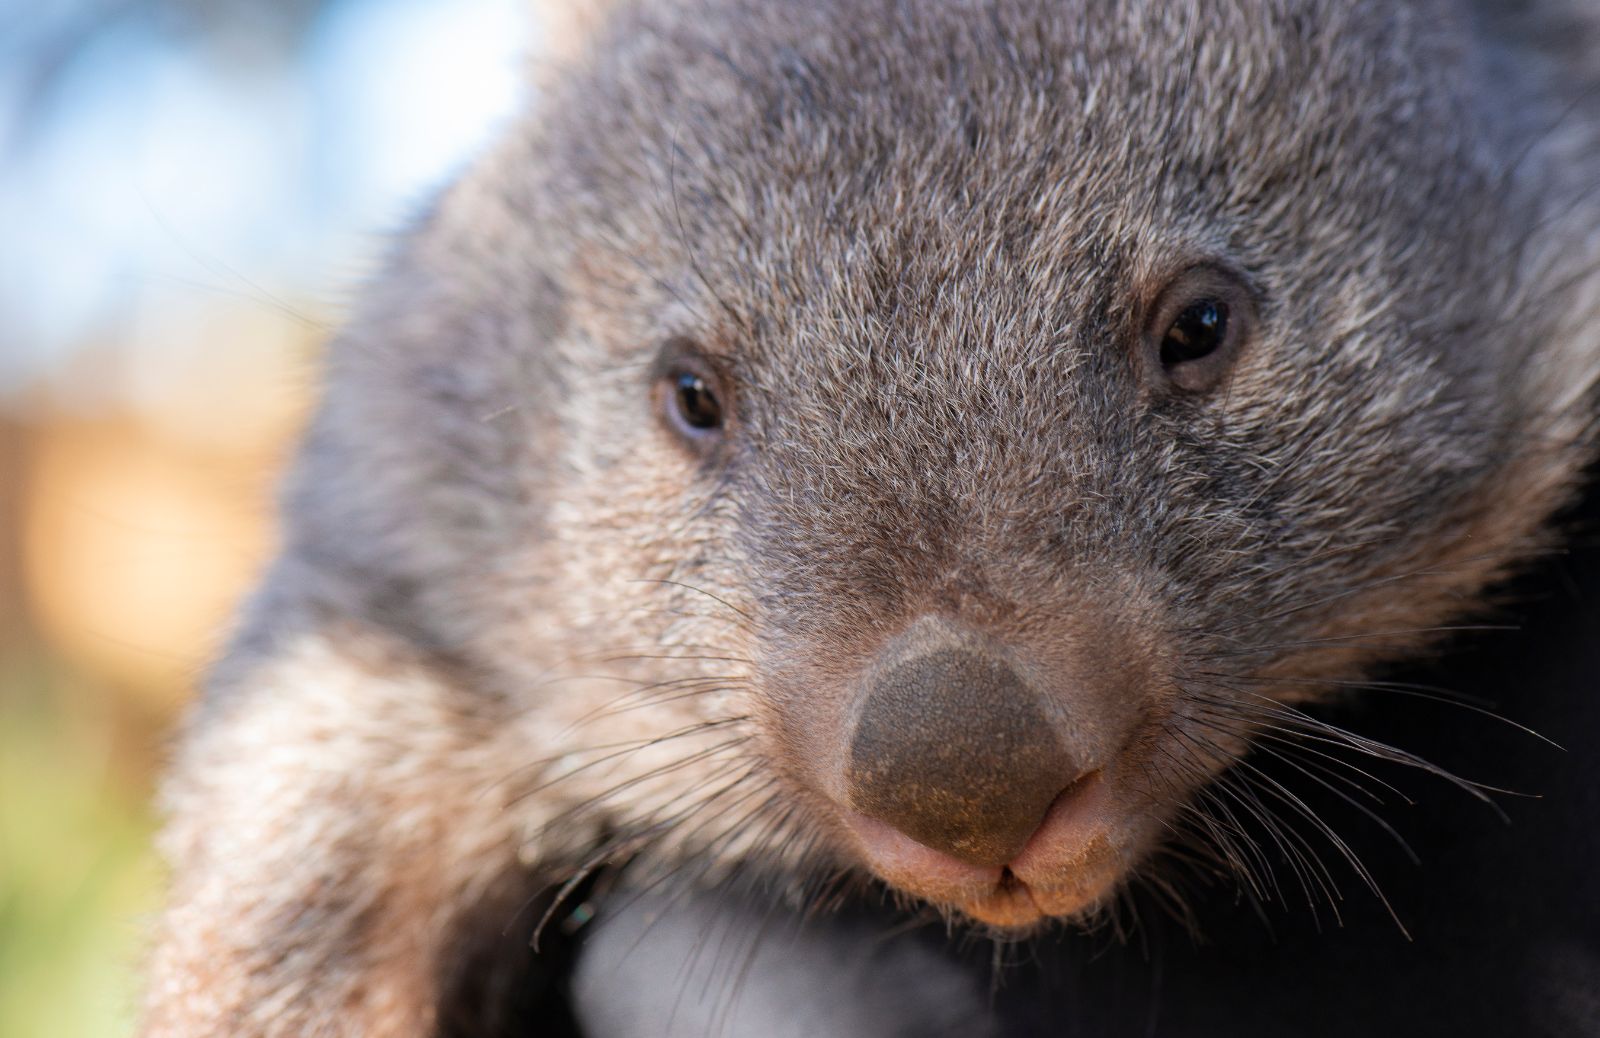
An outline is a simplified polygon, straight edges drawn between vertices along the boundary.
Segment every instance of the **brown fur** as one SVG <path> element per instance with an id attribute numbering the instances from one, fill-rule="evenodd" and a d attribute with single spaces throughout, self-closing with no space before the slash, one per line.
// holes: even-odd
<path id="1" fill-rule="evenodd" d="M 1594 105 L 1580 71 L 1541 55 L 1532 23 L 1491 19 L 1460 2 L 998 3 L 688 0 L 623 7 L 492 153 L 441 197 L 331 353 L 323 404 L 290 487 L 285 548 L 191 724 L 167 797 L 174 888 L 154 959 L 147 1035 L 404 1035 L 431 1029 L 466 913 L 523 868 L 556 880 L 613 859 L 714 877 L 746 860 L 805 878 L 862 866 L 832 789 L 855 681 L 884 643 L 921 615 L 953 616 L 1030 656 L 1044 672 L 1117 676 L 1074 707 L 1086 743 L 1120 746 L 1113 824 L 1090 860 L 1062 865 L 1055 886 L 1013 904 L 890 875 L 903 890 L 995 924 L 1091 914 L 1145 861 L 1194 793 L 1243 753 L 1266 704 L 1306 701 L 1417 645 L 1479 602 L 1485 586 L 1546 541 L 1543 526 L 1587 462 L 1600 349 L 1595 270 Z M 1142 314 L 1173 274 L 1202 258 L 1239 270 L 1259 295 L 1259 327 L 1216 394 L 1160 392 L 1136 364 Z M 723 449 L 705 458 L 685 449 L 651 411 L 654 357 L 670 339 L 694 342 L 727 372 L 733 417 Z"/>

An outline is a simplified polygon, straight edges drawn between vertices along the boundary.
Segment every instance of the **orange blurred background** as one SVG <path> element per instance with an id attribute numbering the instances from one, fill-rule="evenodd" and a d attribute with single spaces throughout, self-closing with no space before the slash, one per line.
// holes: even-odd
<path id="1" fill-rule="evenodd" d="M 177 722 L 240 597 L 271 552 L 273 486 L 310 401 L 319 352 L 405 214 L 471 156 L 518 97 L 522 56 L 535 42 L 521 0 L 67 0 L 46 5 L 0 0 L 0 385 L 0 1036 L 97 1037 L 132 1033 L 142 943 L 161 888 L 151 798 Z"/>

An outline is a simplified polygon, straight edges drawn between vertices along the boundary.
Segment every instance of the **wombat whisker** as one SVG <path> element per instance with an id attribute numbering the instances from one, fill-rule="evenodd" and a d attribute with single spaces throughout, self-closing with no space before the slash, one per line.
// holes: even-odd
<path id="1" fill-rule="evenodd" d="M 1532 548 L 1479 553 L 1456 560 L 1451 567 L 1424 566 L 1366 581 L 1309 602 L 1293 602 L 1276 611 L 1241 611 L 1223 615 L 1220 623 L 1181 629 L 1185 632 L 1202 636 L 1226 634 L 1241 627 L 1268 623 L 1352 596 L 1424 578 L 1447 576 L 1464 568 L 1482 564 L 1500 564 L 1525 561 L 1532 558 L 1559 552 L 1557 548 Z M 1315 563 L 1351 553 L 1365 551 L 1393 542 L 1397 538 L 1375 538 L 1328 548 L 1312 554 L 1294 567 L 1294 574 L 1305 574 Z M 1264 570 L 1241 588 L 1245 592 L 1261 585 L 1282 585 L 1293 587 L 1294 582 L 1284 580 L 1290 573 L 1276 567 Z"/>
<path id="2" fill-rule="evenodd" d="M 1412 580 L 1430 573 L 1419 570 L 1364 583 L 1318 598 L 1248 618 L 1241 618 L 1233 623 L 1196 629 L 1195 633 L 1214 635 L 1224 634 L 1254 624 L 1265 624 L 1353 597 L 1387 586 Z"/>
<path id="3" fill-rule="evenodd" d="M 654 812 L 673 811 L 679 831 L 687 819 L 711 810 L 740 785 L 749 781 L 750 776 L 760 770 L 761 762 L 757 756 L 733 756 L 687 786 L 670 799 L 656 808 Z"/>
<path id="4" fill-rule="evenodd" d="M 1191 696 L 1202 705 L 1207 715 L 1213 718 L 1228 717 L 1242 721 L 1243 727 L 1236 734 L 1249 734 L 1300 754 L 1311 754 L 1344 768 L 1387 789 L 1409 805 L 1412 800 L 1397 788 L 1341 757 L 1322 751 L 1307 743 L 1314 742 L 1346 749 L 1353 748 L 1346 742 L 1327 739 L 1321 731 L 1309 733 L 1305 725 L 1296 723 L 1296 718 L 1280 709 L 1190 692 Z"/>
<path id="5" fill-rule="evenodd" d="M 761 784 L 750 788 L 750 792 L 717 809 L 724 822 L 721 829 L 709 833 L 710 827 L 716 819 L 710 816 L 685 836 L 701 836 L 704 832 L 704 842 L 697 844 L 711 851 L 719 851 L 741 836 L 746 836 L 753 846 L 760 846 L 766 833 L 759 830 L 753 833 L 746 832 L 747 825 L 770 810 L 774 803 L 773 790 L 779 786 L 776 780 L 769 777 Z M 741 816 L 731 817 L 733 811 L 758 796 L 763 796 Z"/>
<path id="6" fill-rule="evenodd" d="M 534 774 L 542 774 L 549 766 L 575 756 L 599 752 L 616 751 L 605 758 L 586 762 L 579 767 L 548 779 L 546 785 L 551 785 L 579 772 L 658 742 L 695 734 L 710 727 L 721 727 L 735 722 L 737 718 L 722 718 L 707 722 L 698 722 L 662 736 L 653 736 L 607 743 L 591 744 L 574 749 L 564 750 L 546 757 L 524 762 L 504 776 L 484 786 L 479 796 L 487 795 L 496 789 Z M 518 799 L 541 791 L 537 789 L 519 794 Z M 576 729 L 576 723 L 568 731 Z"/>
<path id="7" fill-rule="evenodd" d="M 1307 746 L 1297 739 L 1292 730 L 1260 722 L 1242 715 L 1209 711 L 1191 718 L 1196 724 L 1219 732 L 1225 735 L 1239 737 L 1250 736 L 1257 740 L 1263 752 L 1287 760 L 1285 754 L 1299 758 L 1299 763 L 1309 767 L 1380 805 L 1384 803 L 1383 799 L 1358 780 L 1307 757 L 1314 756 L 1345 768 L 1367 778 L 1393 791 L 1393 787 L 1376 779 L 1342 759 Z M 1244 722 L 1241 724 L 1217 724 L 1218 721 Z"/>
<path id="8" fill-rule="evenodd" d="M 1356 742 L 1363 738 L 1270 697 L 1248 692 L 1216 677 L 1206 683 L 1242 696 L 1253 696 L 1252 700 L 1223 697 L 1217 694 L 1188 689 L 1188 696 L 1214 714 L 1230 713 L 1253 727 L 1257 726 L 1278 732 L 1282 737 L 1305 741 L 1319 742 L 1340 747 L 1360 749 Z"/>
<path id="9" fill-rule="evenodd" d="M 650 886 L 656 887 L 669 878 L 675 881 L 671 893 L 667 896 L 665 913 L 675 908 L 686 899 L 696 895 L 705 884 L 704 867 L 691 868 L 681 865 L 655 881 Z M 679 974 L 685 986 L 700 955 L 706 950 L 711 932 L 707 928 L 701 932 Z M 733 996 L 737 990 L 742 989 L 744 970 L 740 969 L 728 976 L 724 983 L 731 983 L 732 988 L 723 990 L 724 998 L 716 1000 L 719 1006 L 727 1004 L 728 996 Z M 738 960 L 729 956 L 727 942 L 731 931 L 725 930 L 723 939 L 718 941 L 713 964 L 730 963 Z M 745 949 L 744 962 L 748 964 L 765 936 L 764 927 L 757 927 Z M 702 1001 L 708 996 L 716 977 L 712 975 L 705 977 L 701 993 Z M 722 885 L 726 888 L 736 888 L 740 885 L 725 878 Z M 713 916 L 705 920 L 707 927 L 716 921 Z M 775 911 L 778 906 L 774 903 L 768 906 L 769 911 Z M 719 967 L 712 970 L 713 975 L 724 971 Z"/>
<path id="10" fill-rule="evenodd" d="M 1220 822 L 1213 814 L 1220 802 L 1217 798 L 1208 798 L 1205 802 L 1185 803 L 1183 811 L 1174 817 L 1172 830 L 1184 844 L 1213 864 L 1212 868 L 1230 877 L 1235 886 L 1257 904 L 1286 903 L 1275 871 L 1264 861 L 1264 854 L 1258 848 L 1255 841 L 1238 832 L 1236 827 Z M 1259 853 L 1263 858 L 1259 863 L 1255 858 Z"/>
<path id="11" fill-rule="evenodd" d="M 686 757 L 657 766 L 617 784 L 597 795 L 568 809 L 562 815 L 573 815 L 612 800 L 619 794 L 652 780 L 713 759 L 751 741 L 752 737 L 747 735 L 714 744 Z M 713 770 L 675 795 L 656 810 L 662 810 L 673 807 L 684 801 L 690 801 L 687 811 L 700 807 L 691 800 L 706 787 L 716 782 L 743 763 L 745 770 L 739 773 L 740 779 L 755 766 L 751 759 L 734 757 L 724 763 L 722 771 Z"/>
<path id="12" fill-rule="evenodd" d="M 633 900 L 642 899 L 692 872 L 691 882 L 678 884 L 672 889 L 671 898 L 675 899 L 693 891 L 696 880 L 712 867 L 710 856 L 701 855 L 679 857 L 660 866 L 643 865 L 644 883 L 630 882 L 626 895 Z M 746 773 L 742 773 L 731 781 L 726 782 L 703 803 L 690 805 L 670 816 L 671 828 L 675 830 L 682 826 L 684 821 L 698 813 L 717 798 L 733 789 L 742 782 Z M 746 814 L 745 819 L 755 817 L 765 802 Z M 640 865 L 636 862 L 629 867 L 638 876 Z M 683 837 L 686 843 L 693 831 Z"/>
<path id="13" fill-rule="evenodd" d="M 1297 760 L 1282 747 L 1267 747 L 1266 752 L 1321 786 L 1365 816 L 1392 838 L 1413 865 L 1421 865 L 1421 860 L 1410 845 L 1393 826 L 1372 808 L 1356 799 L 1338 786 L 1344 786 L 1382 805 L 1382 800 L 1362 785 L 1313 761 Z"/>
<path id="14" fill-rule="evenodd" d="M 725 1007 L 729 1013 L 733 1007 L 733 1001 L 748 981 L 751 969 L 755 962 L 755 954 L 761 942 L 767 940 L 773 928 L 782 920 L 780 902 L 774 899 L 766 899 L 765 905 L 755 932 L 746 950 L 742 965 L 729 979 L 729 986 L 725 986 L 725 992 L 730 996 Z M 721 1023 L 725 1024 L 728 1017 L 724 1016 Z"/>
<path id="15" fill-rule="evenodd" d="M 622 624 L 635 618 L 664 617 L 700 621 L 712 621 L 728 625 L 729 633 L 742 634 L 748 631 L 747 621 L 720 608 L 698 608 L 699 599 L 682 602 L 673 599 L 670 603 L 650 602 L 626 607 L 610 608 L 570 616 L 569 621 L 575 628 L 593 628 Z M 661 584 L 661 580 L 642 580 L 638 583 Z"/>
<path id="16" fill-rule="evenodd" d="M 1182 802 L 1177 815 L 1201 826 L 1212 844 L 1222 855 L 1222 862 L 1236 872 L 1260 897 L 1282 903 L 1284 899 L 1278 876 L 1259 841 L 1238 818 L 1233 809 L 1218 792 L 1209 787 L 1201 787 L 1193 800 Z"/>
<path id="17" fill-rule="evenodd" d="M 720 985 L 719 997 L 714 1000 L 717 1008 L 711 1021 L 710 1038 L 716 1038 L 725 1033 L 756 959 L 756 953 L 769 936 L 772 928 L 779 921 L 777 903 L 768 903 L 752 931 L 743 938 L 743 957 L 730 953 L 728 943 L 733 936 L 733 927 L 725 926 L 713 959 L 714 966 L 719 963 L 725 964 L 726 975 Z M 715 967 L 704 981 L 701 991 L 702 1000 L 711 997 L 717 971 Z M 706 927 L 712 926 L 712 920 L 707 920 Z M 705 941 L 704 935 L 698 944 L 703 945 Z"/>
<path id="18" fill-rule="evenodd" d="M 631 741 L 618 750 L 554 776 L 533 788 L 518 794 L 512 801 L 514 803 L 528 797 L 537 795 L 590 769 L 650 747 L 658 746 L 666 742 L 747 721 L 748 717 L 738 716 L 700 722 L 661 736 Z M 707 753 L 749 741 L 750 735 L 742 735 L 698 751 L 675 766 L 682 766 L 703 759 Z M 629 779 L 629 786 L 656 777 L 657 768 L 644 774 Z M 589 802 L 585 801 L 580 807 L 587 806 Z"/>
<path id="19" fill-rule="evenodd" d="M 636 698 L 647 704 L 662 696 L 670 694 L 677 688 L 689 687 L 694 684 L 712 684 L 728 690 L 745 687 L 746 679 L 741 675 L 689 675 L 679 678 L 644 683 L 640 679 L 616 675 L 584 674 L 549 680 L 547 686 L 568 682 L 602 681 L 635 686 L 620 695 L 602 703 L 570 721 L 560 732 L 563 738 L 613 712 L 613 708 Z"/>
<path id="20" fill-rule="evenodd" d="M 606 657 L 604 662 L 671 661 L 714 662 L 753 665 L 751 660 L 740 656 L 690 655 L 659 653 L 640 653 Z"/>
<path id="21" fill-rule="evenodd" d="M 646 896 L 665 883 L 673 883 L 673 889 L 667 896 L 668 911 L 683 899 L 705 886 L 707 872 L 712 868 L 713 855 L 704 850 L 693 857 L 680 858 L 661 870 L 643 886 L 631 886 L 621 910 L 633 900 Z M 718 967 L 707 978 L 701 997 L 710 996 L 717 975 L 723 975 L 722 996 L 717 1001 L 717 1005 L 727 1005 L 742 988 L 760 941 L 765 939 L 767 918 L 775 921 L 779 903 L 768 899 L 767 912 L 752 941 L 743 948 L 743 966 L 733 973 Z M 781 802 L 776 793 L 763 786 L 766 796 L 738 817 L 727 820 L 723 836 L 731 833 Z M 720 878 L 719 885 L 725 888 L 743 886 L 737 875 L 749 867 L 747 859 L 733 864 L 731 871 Z M 788 814 L 786 810 L 777 816 L 768 816 L 763 826 L 756 834 L 758 844 L 766 842 L 774 824 L 784 826 Z M 731 964 L 741 961 L 741 956 L 731 954 L 725 941 L 719 943 L 714 962 Z M 697 958 L 704 949 L 707 934 L 703 934 L 690 955 Z"/>
<path id="22" fill-rule="evenodd" d="M 1287 805 L 1297 814 L 1309 822 L 1340 854 L 1382 904 L 1394 923 L 1409 940 L 1410 935 L 1378 882 L 1361 858 L 1343 837 L 1297 794 L 1247 760 L 1242 760 L 1239 765 L 1249 772 L 1254 786 L 1265 782 L 1264 792 Z M 1371 817 L 1396 841 L 1407 855 L 1416 861 L 1416 857 L 1409 847 L 1389 825 L 1362 808 Z M 1330 902 L 1337 918 L 1337 908 Z"/>
<path id="23" fill-rule="evenodd" d="M 579 767 L 548 779 L 548 785 L 628 753 L 675 739 L 692 735 L 714 728 L 723 727 L 749 719 L 742 716 L 732 716 L 713 719 L 694 723 L 664 734 L 608 743 L 594 744 L 560 752 L 551 756 L 527 763 L 518 772 L 522 774 L 541 771 L 548 766 L 573 756 L 596 752 L 615 751 L 600 759 L 586 762 Z M 541 787 L 523 795 L 541 792 L 545 787 Z"/>
<path id="24" fill-rule="evenodd" d="M 1260 824 L 1279 851 L 1283 861 L 1290 866 L 1306 897 L 1308 905 L 1315 915 L 1317 890 L 1331 903 L 1337 888 L 1321 859 L 1303 835 L 1263 802 L 1253 784 L 1238 772 L 1226 771 L 1208 788 L 1215 791 L 1214 803 L 1219 803 L 1221 797 L 1230 797 L 1238 807 Z M 1274 872 L 1264 854 L 1260 856 L 1267 875 L 1272 876 Z M 1179 735 L 1185 741 L 1192 741 L 1189 732 Z M 1235 819 L 1235 824 L 1244 832 L 1244 827 Z"/>
<path id="25" fill-rule="evenodd" d="M 791 889 L 801 906 L 802 916 L 809 919 L 814 913 L 839 909 L 845 891 L 865 890 L 869 881 L 853 872 L 834 857 L 819 826 L 790 800 L 779 799 L 760 833 L 763 851 L 756 860 L 780 863 L 789 862 L 794 864 Z"/>
<path id="26" fill-rule="evenodd" d="M 1223 829 L 1226 824 L 1192 802 L 1186 801 L 1177 806 L 1174 816 L 1161 822 L 1162 826 L 1175 840 L 1186 841 L 1218 869 L 1251 889 L 1259 889 L 1259 884 L 1255 868 L 1244 859 L 1244 852 L 1234 843 L 1234 835 Z M 1174 846 L 1170 839 L 1159 846 L 1164 847 Z"/>
<path id="27" fill-rule="evenodd" d="M 636 646 L 611 646 L 584 653 L 574 653 L 560 660 L 552 669 L 578 662 L 613 662 L 643 659 L 681 659 L 686 660 L 717 659 L 721 656 L 702 656 L 700 651 L 733 656 L 735 651 L 729 646 L 714 643 L 693 641 L 677 642 L 659 640 L 650 643 Z M 746 659 L 736 657 L 736 662 L 749 663 Z"/>
<path id="28" fill-rule="evenodd" d="M 1184 879 L 1211 887 L 1224 882 L 1232 883 L 1237 898 L 1248 902 L 1257 918 L 1269 932 L 1274 928 L 1265 908 L 1272 897 L 1240 863 L 1224 855 L 1216 843 L 1217 835 L 1195 829 L 1200 821 L 1212 821 L 1206 811 L 1192 806 L 1191 812 L 1175 816 L 1176 827 L 1168 827 L 1175 837 L 1160 845 L 1158 853 L 1172 857 L 1184 870 Z"/>
<path id="29" fill-rule="evenodd" d="M 603 717 L 682 698 L 747 688 L 748 684 L 742 675 L 690 675 L 682 677 L 651 682 L 639 686 L 579 716 L 568 727 L 568 731 Z M 673 694 L 684 689 L 691 690 L 681 695 Z"/>
<path id="30" fill-rule="evenodd" d="M 1292 731 L 1283 730 L 1286 734 L 1269 731 L 1260 732 L 1259 738 L 1268 745 L 1270 754 L 1292 754 L 1302 763 L 1343 783 L 1380 805 L 1387 803 L 1380 795 L 1367 787 L 1362 780 L 1368 780 L 1392 793 L 1406 806 L 1414 806 L 1415 802 L 1395 787 L 1348 760 L 1306 744 Z M 1343 770 L 1337 772 L 1333 766 Z"/>
<path id="31" fill-rule="evenodd" d="M 1414 864 L 1421 863 L 1409 845 L 1391 825 L 1370 807 L 1351 796 L 1348 789 L 1380 805 L 1385 801 L 1360 782 L 1317 761 L 1305 759 L 1299 755 L 1308 752 L 1334 763 L 1350 767 L 1347 762 L 1301 745 L 1291 739 L 1278 736 L 1263 736 L 1262 741 L 1268 744 L 1257 747 L 1260 751 L 1301 773 L 1366 816 L 1392 837 Z M 1256 772 L 1256 767 L 1243 759 L 1239 765 Z M 1358 774 L 1366 774 L 1352 767 Z M 1380 783 L 1391 789 L 1386 783 Z"/>
<path id="32" fill-rule="evenodd" d="M 1261 799 L 1249 776 L 1236 772 L 1225 772 L 1216 785 L 1221 794 L 1228 796 L 1261 825 L 1278 848 L 1283 861 L 1291 867 L 1314 915 L 1319 891 L 1332 907 L 1338 889 L 1320 856 L 1306 838 Z M 1212 805 L 1226 811 L 1235 826 L 1254 849 L 1260 846 L 1218 797 Z M 1265 874 L 1270 877 L 1275 891 L 1281 897 L 1270 861 L 1258 851 L 1257 858 Z M 1193 739 L 1192 733 L 1186 733 L 1186 737 Z"/>
<path id="33" fill-rule="evenodd" d="M 663 650 L 674 647 L 657 643 L 635 649 L 612 648 L 589 653 L 568 656 L 543 669 L 538 676 L 522 685 L 532 692 L 564 683 L 590 680 L 620 682 L 639 682 L 635 677 L 595 672 L 559 673 L 564 669 L 579 663 L 618 663 L 666 660 L 685 662 L 729 662 L 748 665 L 749 661 L 728 655 L 707 655 L 696 653 L 671 654 Z M 721 646 L 689 643 L 676 647 L 686 649 L 705 649 L 713 653 L 726 654 L 731 651 Z"/>
<path id="34" fill-rule="evenodd" d="M 1136 887 L 1152 900 L 1163 914 L 1175 920 L 1193 936 L 1195 932 L 1186 916 L 1187 903 L 1176 892 L 1172 881 L 1153 869 L 1146 875 L 1135 870 L 1114 892 L 1108 908 L 1108 913 L 1114 941 L 1125 946 L 1137 935 L 1141 954 L 1147 958 L 1150 952 L 1143 922 L 1134 891 Z"/>
<path id="35" fill-rule="evenodd" d="M 558 675 L 552 673 L 554 667 L 534 682 L 523 686 L 532 689 L 545 689 L 568 683 L 581 683 L 595 681 L 638 686 L 647 683 L 638 678 L 623 674 L 588 672 Z M 600 661 L 610 663 L 656 661 L 673 661 L 689 663 L 700 662 L 717 662 L 742 664 L 748 661 L 733 657 L 690 654 L 686 655 L 636 654 L 637 655 L 603 657 Z M 686 677 L 697 677 L 703 675 L 686 675 Z"/>
<path id="36" fill-rule="evenodd" d="M 539 952 L 541 939 L 545 929 L 568 898 L 580 886 L 598 869 L 607 864 L 627 848 L 629 853 L 649 840 L 654 834 L 649 828 L 628 830 L 610 835 L 576 865 L 569 876 L 556 890 L 530 935 L 529 946 L 535 953 Z M 523 911 L 546 892 L 541 890 L 530 897 L 523 907 Z"/>
<path id="37" fill-rule="evenodd" d="M 646 819 L 652 832 L 656 834 L 671 833 L 682 843 L 681 830 L 686 821 L 695 817 L 745 782 L 758 767 L 758 762 L 752 758 L 739 759 L 735 758 L 712 770 L 676 796 L 654 808 Z M 683 868 L 682 860 L 670 863 L 667 874 Z"/>
<path id="38" fill-rule="evenodd" d="M 632 704 L 608 711 L 608 716 L 617 716 L 639 710 L 656 708 L 664 705 L 702 697 L 749 689 L 748 684 L 733 685 L 718 682 L 707 687 L 695 688 L 685 691 L 658 690 L 648 701 Z"/>
<path id="39" fill-rule="evenodd" d="M 1205 783 L 1209 776 L 1191 761 L 1180 759 L 1164 744 L 1159 751 L 1167 760 L 1172 770 L 1198 791 L 1193 801 L 1186 795 L 1173 789 L 1175 781 L 1163 773 L 1159 778 L 1175 796 L 1176 819 L 1187 818 L 1205 831 L 1205 845 L 1220 856 L 1219 861 L 1264 897 L 1263 882 L 1278 890 L 1276 877 L 1255 839 L 1238 821 L 1231 808 L 1213 794 Z M 1221 816 L 1198 808 L 1197 803 L 1209 803 Z"/>
<path id="40" fill-rule="evenodd" d="M 549 689 L 565 684 L 579 684 L 591 682 L 604 682 L 614 684 L 639 685 L 641 679 L 621 674 L 612 674 L 593 672 L 576 673 L 548 676 L 544 676 L 524 686 L 531 691 Z"/>
<path id="41" fill-rule="evenodd" d="M 1369 690 L 1383 692 L 1390 691 L 1426 694 L 1445 704 L 1467 704 L 1490 708 L 1492 702 L 1486 698 L 1471 696 L 1445 686 L 1387 680 L 1285 675 L 1270 677 L 1260 677 L 1248 674 L 1230 674 L 1206 671 L 1190 671 L 1193 675 L 1233 681 L 1241 685 L 1274 687 L 1284 685 L 1365 692 Z"/>
<path id="42" fill-rule="evenodd" d="M 1487 701 L 1463 696 L 1450 690 L 1437 687 L 1394 682 L 1303 678 L 1255 678 L 1245 676 L 1232 679 L 1240 684 L 1252 684 L 1269 687 L 1280 684 L 1297 684 L 1334 687 L 1362 692 L 1372 691 L 1397 695 L 1459 708 L 1505 725 L 1532 737 L 1558 750 L 1565 752 L 1565 747 L 1536 730 L 1504 715 L 1485 705 Z"/>
<path id="43" fill-rule="evenodd" d="M 756 763 L 748 760 L 746 769 L 730 776 L 725 772 L 712 774 L 667 804 L 688 798 L 690 803 L 673 814 L 662 817 L 659 809 L 652 817 L 642 822 L 632 822 L 606 838 L 573 869 L 571 875 L 559 888 L 534 929 L 531 939 L 531 947 L 537 952 L 542 933 L 562 904 L 595 870 L 620 856 L 631 857 L 637 854 L 652 841 L 669 832 L 704 805 L 738 786 Z M 701 801 L 695 801 L 694 796 L 707 782 L 724 780 L 722 786 Z M 553 820 L 547 828 L 555 828 L 572 817 L 574 811 L 570 810 Z M 682 761 L 679 766 L 692 762 Z"/>
<path id="44" fill-rule="evenodd" d="M 693 275 L 735 327 L 748 334 L 751 330 L 747 317 L 731 306 L 707 275 L 699 260 L 697 252 L 684 224 L 677 188 L 677 164 L 679 159 L 686 157 L 676 141 L 682 125 L 680 121 L 674 121 L 669 146 L 669 159 L 666 188 L 671 210 L 671 222 L 678 236 L 678 243 Z"/>
<path id="45" fill-rule="evenodd" d="M 1260 792 L 1246 776 L 1230 772 L 1219 779 L 1219 789 L 1242 806 L 1246 813 L 1267 829 L 1270 837 L 1279 850 L 1281 860 L 1288 864 L 1305 898 L 1307 908 L 1320 927 L 1320 908 L 1325 905 L 1339 921 L 1338 905 L 1343 896 L 1326 863 L 1317 849 L 1308 838 L 1261 797 Z"/>
<path id="46" fill-rule="evenodd" d="M 1351 748 L 1375 758 L 1411 767 L 1443 779 L 1489 806 L 1504 820 L 1506 815 L 1488 794 L 1495 793 L 1517 796 L 1523 795 L 1514 791 L 1463 778 L 1425 759 L 1383 742 L 1358 735 L 1330 722 L 1310 715 L 1296 708 L 1242 688 L 1232 688 L 1235 692 L 1266 704 L 1279 720 L 1296 728 L 1302 738 Z"/>
<path id="47" fill-rule="evenodd" d="M 1197 847 L 1193 842 L 1179 842 L 1167 841 L 1159 845 L 1152 854 L 1151 864 L 1158 866 L 1165 860 L 1170 860 L 1185 869 L 1192 870 L 1207 883 L 1234 880 L 1238 878 L 1232 868 L 1217 859 L 1213 848 Z M 1143 870 L 1135 870 L 1130 879 L 1159 878 L 1173 883 L 1177 877 L 1163 876 L 1158 868 L 1148 873 Z M 1174 834 L 1192 840 L 1194 836 L 1193 832 L 1179 833 L 1174 827 Z"/>
<path id="48" fill-rule="evenodd" d="M 510 798 L 505 806 L 509 808 L 522 799 L 529 797 L 593 767 L 674 738 L 690 736 L 712 728 L 730 725 L 744 719 L 735 717 L 697 723 L 665 735 L 601 744 L 592 744 L 531 761 L 484 785 L 477 795 L 482 798 L 505 786 L 521 780 L 532 774 L 542 774 L 550 766 L 571 757 L 590 753 L 610 751 L 605 757 L 590 761 L 549 778 L 538 788 L 521 792 Z"/>
<path id="49" fill-rule="evenodd" d="M 1511 625 L 1477 624 L 1443 624 L 1424 627 L 1389 629 L 1358 634 L 1329 636 L 1323 638 L 1276 641 L 1241 650 L 1205 652 L 1197 653 L 1197 658 L 1203 661 L 1274 655 L 1289 649 L 1345 648 L 1351 646 L 1382 646 L 1390 641 L 1401 645 L 1408 639 L 1422 636 L 1471 632 L 1496 632 L 1517 630 Z"/>
<path id="50" fill-rule="evenodd" d="M 722 849 L 723 841 L 730 841 L 743 833 L 744 826 L 769 806 L 771 790 L 776 786 L 776 781 L 770 777 L 725 804 L 717 805 L 711 802 L 702 805 L 701 812 L 704 816 L 695 825 L 684 830 L 680 835 L 684 843 L 696 846 L 710 858 L 714 852 Z M 756 798 L 762 798 L 754 806 L 746 808 L 745 814 L 734 816 L 732 813 Z M 709 828 L 719 822 L 723 825 L 710 837 L 699 839 Z"/>

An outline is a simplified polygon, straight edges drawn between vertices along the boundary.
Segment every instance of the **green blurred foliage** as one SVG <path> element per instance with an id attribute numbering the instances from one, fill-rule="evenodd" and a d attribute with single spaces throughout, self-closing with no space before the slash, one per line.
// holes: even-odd
<path id="1" fill-rule="evenodd" d="M 0 1035 L 16 1038 L 104 1038 L 131 1033 L 137 1013 L 137 971 L 159 893 L 160 874 L 151 845 L 153 826 L 144 774 L 154 736 L 129 736 L 155 730 L 149 719 L 121 717 L 117 700 L 38 659 L 0 660 Z"/>

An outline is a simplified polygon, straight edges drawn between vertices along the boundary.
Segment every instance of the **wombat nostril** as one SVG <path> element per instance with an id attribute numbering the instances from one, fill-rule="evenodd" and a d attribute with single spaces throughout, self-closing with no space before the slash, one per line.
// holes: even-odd
<path id="1" fill-rule="evenodd" d="M 1063 788 L 1085 770 L 1063 746 L 1045 710 L 1040 694 L 1024 683 L 1006 663 L 969 648 L 939 648 L 888 667 L 870 680 L 851 739 L 846 776 L 851 807 L 899 830 L 920 843 L 972 864 L 1003 865 L 1021 850 Z"/>

